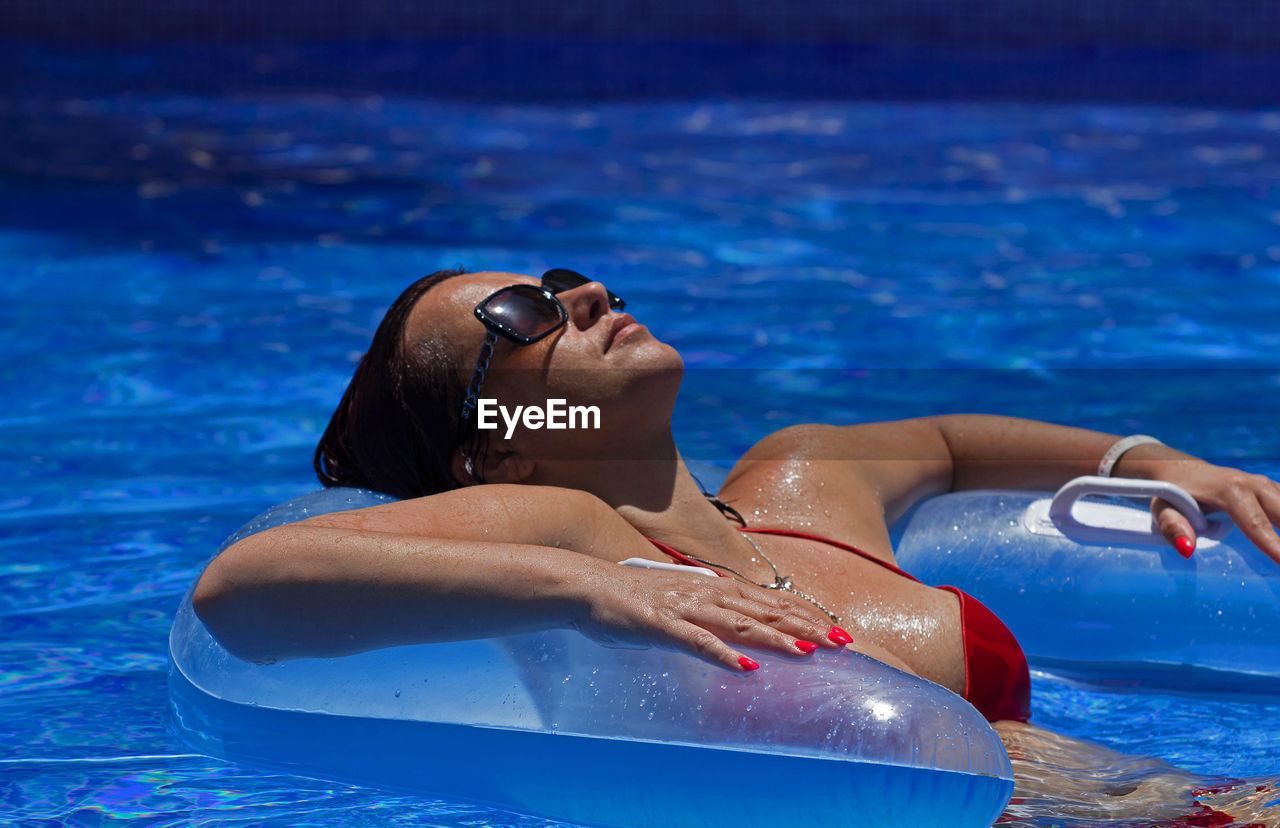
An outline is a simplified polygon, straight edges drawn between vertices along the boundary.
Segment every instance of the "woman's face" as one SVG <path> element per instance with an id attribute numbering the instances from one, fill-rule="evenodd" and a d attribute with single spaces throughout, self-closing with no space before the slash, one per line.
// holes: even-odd
<path id="1" fill-rule="evenodd" d="M 675 349 L 659 340 L 628 314 L 611 310 L 604 285 L 593 282 L 556 294 L 568 314 L 567 323 L 554 333 L 525 347 L 499 335 L 479 397 L 492 399 L 512 413 L 516 406 L 548 407 L 548 399 L 564 400 L 568 406 L 598 406 L 601 413 L 598 434 L 516 427 L 509 442 L 523 450 L 562 457 L 573 449 L 595 451 L 606 449 L 608 443 L 650 428 L 668 428 L 684 364 Z M 513 283 L 540 284 L 534 277 L 510 273 L 482 272 L 451 278 L 424 294 L 410 315 L 407 333 L 413 342 L 444 345 L 427 352 L 449 353 L 464 386 L 470 379 L 487 330 L 475 316 L 474 307 L 494 292 Z M 496 416 L 499 427 L 490 438 L 506 438 L 507 427 L 500 413 Z"/>

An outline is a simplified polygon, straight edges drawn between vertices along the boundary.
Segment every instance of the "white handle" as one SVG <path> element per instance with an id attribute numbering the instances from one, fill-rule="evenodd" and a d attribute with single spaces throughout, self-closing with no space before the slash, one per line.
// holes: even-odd
<path id="1" fill-rule="evenodd" d="M 1095 535 L 1108 529 L 1082 523 L 1075 518 L 1072 511 L 1077 501 L 1088 495 L 1116 495 L 1128 497 L 1159 497 L 1168 501 L 1186 517 L 1198 535 L 1208 532 L 1210 525 L 1197 503 L 1186 491 L 1174 484 L 1160 481 L 1092 476 L 1082 476 L 1070 481 L 1061 487 L 1054 496 L 1049 508 L 1049 516 L 1055 526 L 1064 534 L 1084 534 Z M 1152 526 L 1152 535 L 1160 536 L 1157 528 Z"/>
<path id="2" fill-rule="evenodd" d="M 699 574 L 718 578 L 718 573 L 710 569 L 672 562 L 657 561 L 643 558 L 634 557 L 618 562 L 622 565 L 639 568 L 669 570 L 691 574 Z"/>

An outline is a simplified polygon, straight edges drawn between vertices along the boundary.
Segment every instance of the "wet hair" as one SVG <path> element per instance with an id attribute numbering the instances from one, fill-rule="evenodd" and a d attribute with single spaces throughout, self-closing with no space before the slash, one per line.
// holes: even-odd
<path id="1" fill-rule="evenodd" d="M 366 488 L 403 498 L 423 496 L 461 487 L 451 472 L 451 457 L 458 443 L 457 416 L 466 390 L 454 367 L 452 358 L 439 343 L 412 343 L 406 335 L 407 320 L 418 300 L 431 288 L 466 271 L 460 268 L 438 271 L 416 281 L 404 291 L 388 309 L 315 450 L 313 465 L 323 486 L 349 486 Z"/>

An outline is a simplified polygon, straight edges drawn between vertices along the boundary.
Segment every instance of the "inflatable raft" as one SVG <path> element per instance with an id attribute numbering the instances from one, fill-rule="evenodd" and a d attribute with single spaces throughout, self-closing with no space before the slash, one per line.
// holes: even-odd
<path id="1" fill-rule="evenodd" d="M 1014 633 L 1034 670 L 1099 688 L 1128 688 L 1250 697 L 1280 693 L 1280 568 L 1227 520 L 1209 520 L 1187 493 L 1171 483 L 1082 476 L 1053 494 L 1021 491 L 977 491 L 950 494 L 924 502 L 911 517 L 895 550 L 900 566 L 926 582 L 956 585 L 985 603 Z M 1147 504 L 1153 495 L 1170 500 L 1188 517 L 1199 536 L 1195 553 L 1184 560 L 1155 529 Z"/>
<path id="2" fill-rule="evenodd" d="M 180 737 L 201 752 L 229 760 L 313 776 L 469 800 L 563 820 L 602 826 L 733 826 L 773 819 L 829 826 L 988 826 L 1000 815 L 1013 790 L 1011 764 L 996 733 L 974 707 L 948 690 L 851 651 L 821 651 L 800 661 L 759 655 L 760 670 L 740 676 L 673 652 L 605 648 L 574 632 L 556 631 L 489 640 L 396 647 L 337 658 L 300 659 L 263 667 L 238 660 L 213 639 L 194 612 L 188 592 L 171 629 L 169 682 L 173 719 Z M 302 496 L 263 514 L 227 541 L 319 513 L 375 505 L 391 498 L 362 490 L 333 489 Z"/>

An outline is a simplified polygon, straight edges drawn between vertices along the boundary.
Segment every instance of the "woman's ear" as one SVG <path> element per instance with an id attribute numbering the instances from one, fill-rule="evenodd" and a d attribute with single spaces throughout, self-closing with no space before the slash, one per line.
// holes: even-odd
<path id="1" fill-rule="evenodd" d="M 506 447 L 494 447 L 481 453 L 482 459 L 478 466 L 464 447 L 460 447 L 455 450 L 451 459 L 451 471 L 455 479 L 464 486 L 475 485 L 483 483 L 519 483 L 528 479 L 533 473 L 536 466 L 535 462 Z"/>

